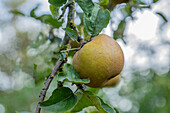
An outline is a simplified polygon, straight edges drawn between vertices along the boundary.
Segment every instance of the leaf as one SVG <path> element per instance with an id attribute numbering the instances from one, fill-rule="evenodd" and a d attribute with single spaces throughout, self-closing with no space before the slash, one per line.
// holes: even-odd
<path id="1" fill-rule="evenodd" d="M 40 108 L 50 111 L 59 113 L 68 111 L 69 110 L 76 104 L 77 100 L 77 96 L 75 95 L 74 94 L 71 89 L 70 89 L 66 87 L 61 87 L 56 89 L 55 89 L 52 94 L 48 100 L 43 102 L 40 104 Z"/>
<path id="2" fill-rule="evenodd" d="M 64 22 L 59 22 L 58 19 L 54 18 L 50 15 L 46 14 L 42 15 L 36 18 L 38 19 L 42 21 L 42 22 L 50 25 L 55 28 L 59 28 L 62 24 Z"/>
<path id="3" fill-rule="evenodd" d="M 35 72 L 37 68 L 37 64 L 36 65 L 35 63 L 33 68 Z"/>
<path id="4" fill-rule="evenodd" d="M 90 17 L 94 8 L 94 2 L 93 4 L 92 0 L 77 0 L 77 4 L 80 6 L 84 13 L 87 17 Z"/>
<path id="5" fill-rule="evenodd" d="M 88 79 L 81 79 L 79 74 L 75 68 L 74 67 L 74 66 L 68 63 L 65 63 L 64 66 L 64 72 L 62 73 L 61 71 L 58 75 L 58 79 L 61 81 L 66 81 L 74 83 L 88 83 L 91 81 Z"/>
<path id="6" fill-rule="evenodd" d="M 83 91 L 83 93 L 78 92 L 77 94 L 76 94 L 78 98 L 78 102 L 77 103 L 71 111 L 72 112 L 78 112 L 82 110 L 83 108 L 91 106 L 95 106 L 100 113 L 116 113 L 116 111 L 102 100 L 101 98 L 94 95 L 90 92 L 88 91 Z"/>
<path id="7" fill-rule="evenodd" d="M 118 109 L 116 108 L 113 109 L 117 112 L 115 113 L 119 113 Z"/>
<path id="8" fill-rule="evenodd" d="M 67 2 L 67 0 L 48 0 L 49 3 L 55 6 L 61 6 Z"/>
<path id="9" fill-rule="evenodd" d="M 99 0 L 99 4 L 102 5 L 107 5 L 109 2 L 109 0 Z"/>
<path id="10" fill-rule="evenodd" d="M 164 21 L 164 22 L 168 22 L 168 21 L 164 15 L 164 14 L 160 12 L 156 12 L 156 14 L 160 16 Z"/>
<path id="11" fill-rule="evenodd" d="M 75 31 L 72 29 L 67 27 L 67 28 L 64 29 L 67 34 L 73 41 L 77 41 L 77 35 L 76 31 Z"/>
<path id="12" fill-rule="evenodd" d="M 50 5 L 50 10 L 52 14 L 54 17 L 58 17 L 59 15 L 59 11 L 58 13 L 59 7 L 52 5 Z"/>
<path id="13" fill-rule="evenodd" d="M 105 9 L 107 10 L 101 9 L 100 9 L 98 13 L 97 18 L 95 22 L 95 26 L 94 31 L 92 36 L 96 36 L 97 35 L 101 32 L 103 28 L 106 28 L 109 22 L 110 18 L 110 14 L 109 10 Z"/>
<path id="14" fill-rule="evenodd" d="M 124 31 L 126 27 L 126 23 L 125 20 L 122 20 L 119 24 L 117 30 L 113 32 L 115 33 L 113 35 L 115 36 L 113 36 L 116 41 L 118 39 L 121 38 L 121 40 L 124 36 Z"/>
<path id="15" fill-rule="evenodd" d="M 100 99 L 101 105 L 108 113 L 116 113 L 116 111 L 107 104 L 105 103 L 104 102 L 99 96 L 98 98 Z"/>
<path id="16" fill-rule="evenodd" d="M 153 0 L 153 3 L 155 3 L 159 1 L 160 0 Z"/>
<path id="17" fill-rule="evenodd" d="M 36 18 L 37 18 L 37 15 L 36 17 L 35 12 L 38 8 L 40 4 L 39 3 L 36 7 L 31 10 L 30 15 L 31 17 Z"/>
<path id="18" fill-rule="evenodd" d="M 65 53 L 61 53 L 61 61 L 62 61 L 66 58 L 66 54 Z"/>
<path id="19" fill-rule="evenodd" d="M 78 96 L 78 102 L 77 103 L 71 111 L 71 113 L 73 112 L 73 113 L 81 111 L 85 108 L 89 106 L 94 106 L 92 103 L 87 97 L 84 93 L 78 92 L 79 93 L 76 93 L 77 98 Z"/>
<path id="20" fill-rule="evenodd" d="M 86 32 L 87 32 L 88 35 L 92 35 L 94 31 L 96 18 L 97 18 L 98 11 L 100 10 L 99 6 L 95 4 L 95 6 L 91 13 L 91 16 L 89 17 L 85 15 L 84 14 L 83 20 L 85 27 L 84 27 Z"/>
<path id="21" fill-rule="evenodd" d="M 131 5 L 129 4 L 126 5 L 120 9 L 121 13 L 122 13 L 124 18 L 125 18 L 131 15 L 132 11 L 131 9 Z"/>
<path id="22" fill-rule="evenodd" d="M 85 29 L 89 36 L 90 35 L 95 36 L 99 34 L 102 30 L 103 28 L 107 27 L 108 24 L 110 19 L 110 14 L 109 10 L 106 9 L 106 10 L 99 8 L 96 4 L 95 7 L 92 13 L 92 16 L 89 18 L 85 16 L 84 15 L 84 19 Z"/>
<path id="23" fill-rule="evenodd" d="M 25 16 L 25 14 L 17 10 L 11 10 L 10 12 L 16 15 L 20 15 Z"/>
<path id="24" fill-rule="evenodd" d="M 100 113 L 109 113 L 102 107 L 101 103 L 102 104 L 99 98 L 91 93 L 92 92 L 86 91 L 83 92 L 86 97 L 87 97 L 90 102 L 91 100 L 91 102 L 97 109 Z"/>
<path id="25" fill-rule="evenodd" d="M 36 9 L 37 10 L 39 6 L 39 3 L 36 7 L 31 10 L 30 15 L 32 17 L 38 20 L 39 20 L 44 23 L 47 24 L 51 25 L 53 28 L 59 28 L 62 24 L 63 22 L 58 21 L 58 19 L 57 18 L 53 18 L 52 16 L 48 14 L 44 14 L 40 16 L 36 16 L 35 13 Z"/>

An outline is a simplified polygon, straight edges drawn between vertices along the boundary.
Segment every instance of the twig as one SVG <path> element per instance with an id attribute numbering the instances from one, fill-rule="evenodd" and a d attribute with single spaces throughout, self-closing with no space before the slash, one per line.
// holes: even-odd
<path id="1" fill-rule="evenodd" d="M 58 69 L 61 65 L 61 64 L 64 62 L 59 60 L 61 60 L 61 56 L 56 63 L 56 64 L 50 75 L 46 81 L 44 86 L 40 94 L 38 104 L 37 102 L 37 106 L 35 112 L 36 113 L 40 113 L 41 108 L 39 108 L 40 103 L 43 101 L 46 95 L 46 93 L 48 89 L 51 82 L 56 74 Z"/>
<path id="2" fill-rule="evenodd" d="M 76 31 L 78 39 L 77 41 L 80 42 L 83 40 L 80 35 L 80 33 L 78 29 L 73 20 L 70 22 L 72 25 L 74 30 Z"/>
<path id="3" fill-rule="evenodd" d="M 67 21 L 67 27 L 72 28 L 71 24 L 70 24 L 72 19 L 73 21 L 74 19 L 74 11 L 75 13 L 74 8 L 74 2 L 71 2 L 73 3 L 68 6 L 69 8 L 68 16 Z M 67 45 L 69 41 L 70 38 L 69 37 L 65 32 L 65 36 L 63 40 L 63 44 L 61 45 Z M 69 0 L 71 1 L 73 0 Z"/>
<path id="4" fill-rule="evenodd" d="M 64 15 L 67 8 L 68 7 L 74 3 L 72 2 L 68 2 L 66 5 L 61 8 L 62 12 L 63 13 L 59 16 L 58 20 L 60 20 Z"/>
<path id="5" fill-rule="evenodd" d="M 64 53 L 62 52 L 74 51 L 80 50 L 80 48 L 73 48 L 71 49 L 59 51 L 61 52 Z"/>
<path id="6" fill-rule="evenodd" d="M 73 28 L 76 32 L 78 37 L 78 40 L 76 41 L 80 42 L 80 48 L 81 48 L 88 42 L 86 42 L 81 38 L 80 33 L 77 27 L 73 21 L 69 22 L 72 24 Z"/>

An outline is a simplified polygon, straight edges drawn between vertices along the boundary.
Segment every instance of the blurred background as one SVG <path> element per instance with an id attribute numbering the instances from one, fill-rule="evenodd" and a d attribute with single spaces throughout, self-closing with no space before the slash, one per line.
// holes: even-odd
<path id="1" fill-rule="evenodd" d="M 115 6 L 113 10 L 111 10 L 111 20 L 107 28 L 106 28 L 101 32 L 115 38 L 122 48 L 124 52 L 125 60 L 125 64 L 120 83 L 116 87 L 99 89 L 101 90 L 97 94 L 101 96 L 113 106 L 117 108 L 122 113 L 170 113 L 170 21 L 170 0 L 134 0 L 129 4 L 123 3 Z M 66 15 L 65 15 L 62 23 L 58 22 L 62 27 L 59 26 L 51 27 L 48 22 L 36 18 L 33 15 L 39 16 L 44 15 L 51 15 L 50 12 L 48 0 L 0 0 L 0 113 L 11 113 L 18 112 L 33 113 L 35 109 L 38 100 L 39 94 L 44 84 L 45 79 L 50 73 L 58 57 L 57 51 L 59 50 L 58 46 L 65 34 L 62 28 L 66 26 Z M 81 25 L 81 9 L 76 5 L 75 23 L 77 26 Z M 47 97 L 49 97 L 52 91 L 57 85 L 54 79 L 47 93 Z M 53 31 L 52 35 L 49 31 Z M 98 2 L 98 0 L 94 0 L 93 1 Z M 45 113 L 45 111 L 41 112 Z"/>

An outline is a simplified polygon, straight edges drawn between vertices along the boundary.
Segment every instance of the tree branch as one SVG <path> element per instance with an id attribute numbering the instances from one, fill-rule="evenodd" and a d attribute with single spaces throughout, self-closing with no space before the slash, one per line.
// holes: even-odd
<path id="1" fill-rule="evenodd" d="M 61 53 L 66 52 L 73 51 L 77 51 L 81 49 L 82 48 L 71 48 L 73 49 L 69 49 L 60 51 Z"/>
<path id="2" fill-rule="evenodd" d="M 62 12 L 63 13 L 59 16 L 58 20 L 59 20 L 63 17 L 65 12 L 67 8 L 68 7 L 72 4 L 74 3 L 72 2 L 68 2 L 66 5 L 61 8 Z"/>
<path id="3" fill-rule="evenodd" d="M 71 24 L 71 20 L 74 20 L 74 11 L 75 13 L 74 8 L 74 1 L 73 3 L 69 5 L 69 9 L 67 21 L 67 27 L 72 28 Z M 63 45 L 67 45 L 69 43 L 69 39 L 70 39 L 68 35 L 65 33 L 65 36 L 63 40 Z"/>
<path id="4" fill-rule="evenodd" d="M 54 77 L 57 72 L 58 68 L 62 65 L 63 62 L 64 64 L 64 61 L 59 61 L 61 60 L 61 56 L 56 63 L 56 64 L 52 72 L 46 81 L 44 86 L 40 94 L 38 104 L 37 102 L 37 106 L 35 112 L 36 113 L 40 113 L 41 109 L 42 108 L 39 108 L 40 103 L 43 101 L 46 95 L 46 93 L 48 89 L 50 84 Z M 67 22 L 67 27 L 72 28 L 71 24 L 71 20 L 74 20 L 74 11 L 75 13 L 74 7 L 75 1 L 73 0 L 73 2 L 71 3 L 72 0 L 68 1 L 70 2 L 62 9 L 65 10 L 68 6 L 69 8 L 69 10 Z M 65 36 L 63 40 L 63 45 L 64 45 L 68 44 L 69 40 L 69 36 L 65 33 Z M 58 18 L 60 19 L 63 15 L 63 14 Z M 63 12 L 65 12 L 64 10 Z"/>
<path id="5" fill-rule="evenodd" d="M 57 72 L 57 71 L 63 62 L 64 61 L 59 61 L 61 60 L 61 56 L 56 63 L 56 64 L 50 75 L 46 81 L 44 86 L 40 94 L 38 104 L 37 102 L 37 106 L 35 112 L 36 113 L 40 113 L 41 108 L 39 108 L 40 103 L 43 101 L 46 95 L 46 93 L 48 89 L 50 84 Z"/>

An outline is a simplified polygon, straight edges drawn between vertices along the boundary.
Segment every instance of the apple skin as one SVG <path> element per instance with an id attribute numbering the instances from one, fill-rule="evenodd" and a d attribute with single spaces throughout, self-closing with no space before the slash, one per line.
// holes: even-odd
<path id="1" fill-rule="evenodd" d="M 101 35 L 96 36 L 92 41 L 86 44 L 74 55 L 72 65 L 73 63 L 73 65 L 80 75 L 82 79 L 90 78 L 90 83 L 86 84 L 86 85 L 90 87 L 97 88 L 103 87 L 103 84 L 107 82 L 110 78 L 112 78 L 121 73 L 122 70 L 124 65 L 124 57 L 123 52 L 120 46 L 119 45 L 113 38 L 103 34 L 99 34 Z"/>
<path id="2" fill-rule="evenodd" d="M 116 77 L 112 78 L 106 82 L 103 86 L 104 87 L 113 87 L 117 85 L 120 81 L 121 77 L 121 74 L 117 75 Z"/>

